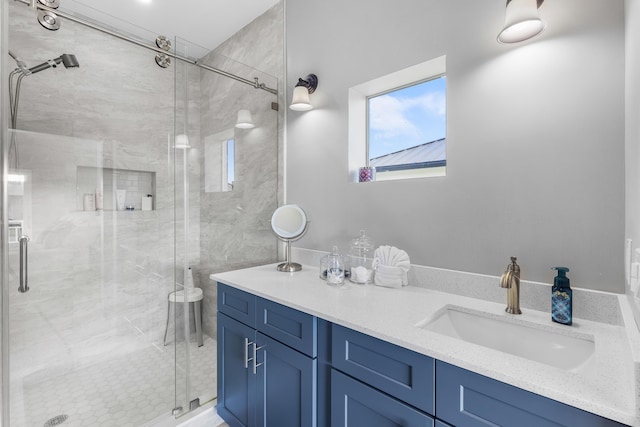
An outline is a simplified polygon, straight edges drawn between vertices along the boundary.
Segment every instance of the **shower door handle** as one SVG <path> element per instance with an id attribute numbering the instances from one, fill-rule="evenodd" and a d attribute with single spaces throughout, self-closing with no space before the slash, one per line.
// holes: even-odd
<path id="1" fill-rule="evenodd" d="M 25 293 L 29 290 L 28 283 L 28 248 L 29 236 L 24 235 L 19 238 L 20 252 L 20 270 L 19 275 L 20 281 L 18 291 L 21 293 Z"/>

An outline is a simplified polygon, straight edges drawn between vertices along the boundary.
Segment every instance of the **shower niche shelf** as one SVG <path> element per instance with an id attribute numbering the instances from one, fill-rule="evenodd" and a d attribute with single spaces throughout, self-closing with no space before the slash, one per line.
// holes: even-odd
<path id="1" fill-rule="evenodd" d="M 156 173 L 152 171 L 84 166 L 77 166 L 76 185 L 76 207 L 78 211 L 91 210 L 85 208 L 85 195 L 94 195 L 94 206 L 99 193 L 102 192 L 103 210 L 108 211 L 116 211 L 116 200 L 117 190 L 125 190 L 124 206 L 132 206 L 135 211 L 143 210 L 143 198 L 148 199 L 148 195 L 152 196 L 150 201 L 145 201 L 144 211 L 155 210 L 156 190 Z"/>

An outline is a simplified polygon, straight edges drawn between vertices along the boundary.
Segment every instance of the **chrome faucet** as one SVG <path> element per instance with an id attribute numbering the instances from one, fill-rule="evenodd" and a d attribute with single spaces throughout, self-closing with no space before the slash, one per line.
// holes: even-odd
<path id="1" fill-rule="evenodd" d="M 517 258 L 515 257 L 511 257 L 511 264 L 509 264 L 506 271 L 502 275 L 500 281 L 500 287 L 508 289 L 506 312 L 512 314 L 522 314 L 519 304 L 520 276 L 520 268 L 516 262 Z"/>

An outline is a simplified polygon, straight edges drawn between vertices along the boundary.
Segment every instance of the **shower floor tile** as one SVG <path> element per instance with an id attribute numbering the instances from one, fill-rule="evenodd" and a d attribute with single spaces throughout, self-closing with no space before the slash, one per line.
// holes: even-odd
<path id="1" fill-rule="evenodd" d="M 60 415 L 67 415 L 68 419 L 59 425 L 63 427 L 81 427 L 85 426 L 106 427 L 137 427 L 164 414 L 170 414 L 175 405 L 175 391 L 178 395 L 179 404 L 188 407 L 185 397 L 186 389 L 186 351 L 183 343 L 178 344 L 178 354 L 174 355 L 174 347 L 171 343 L 165 347 L 152 345 L 87 366 L 72 370 L 66 374 L 48 378 L 40 372 L 24 377 L 21 389 L 16 384 L 12 390 L 11 426 L 42 427 L 49 420 Z M 204 346 L 200 347 L 194 342 L 189 345 L 191 371 L 189 400 L 199 397 L 201 404 L 215 397 L 216 383 L 216 341 L 205 335 Z"/>

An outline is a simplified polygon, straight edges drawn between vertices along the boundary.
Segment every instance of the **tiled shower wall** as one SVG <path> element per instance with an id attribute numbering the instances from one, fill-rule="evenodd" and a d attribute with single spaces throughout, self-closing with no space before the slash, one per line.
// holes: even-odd
<path id="1" fill-rule="evenodd" d="M 235 83 L 215 74 L 202 72 L 201 132 L 203 140 L 232 128 L 238 109 L 250 109 L 256 128 L 248 130 L 235 129 L 236 169 L 234 191 L 201 194 L 201 239 L 200 243 L 201 265 L 199 280 L 204 290 L 206 307 L 216 307 L 215 285 L 207 278 L 211 273 L 275 262 L 277 258 L 277 242 L 270 228 L 271 215 L 282 199 L 283 181 L 282 134 L 284 111 L 287 107 L 284 97 L 283 6 L 280 2 L 236 34 L 204 58 L 205 63 L 251 78 L 257 77 L 268 86 L 279 90 L 278 96 Z M 216 327 L 215 313 L 211 310 L 205 312 L 204 327 L 209 334 L 214 334 Z M 279 105 L 279 111 L 271 109 L 274 101 Z M 200 180 L 204 189 L 204 174 Z M 210 167 L 203 164 L 203 171 Z"/>

